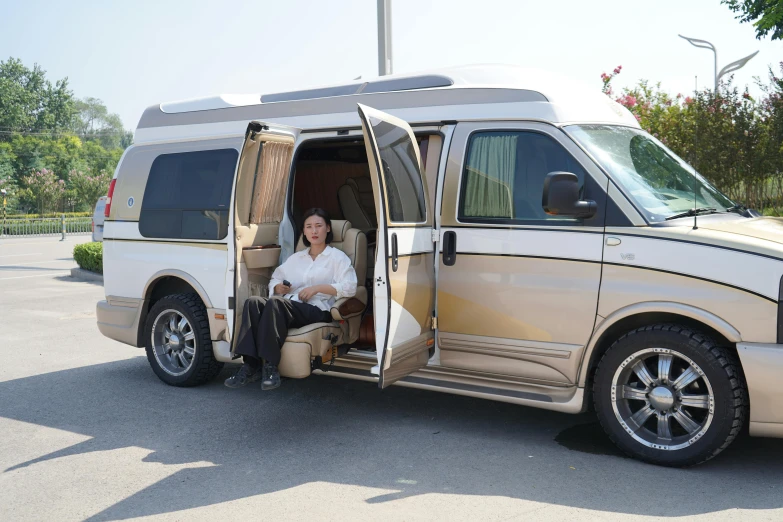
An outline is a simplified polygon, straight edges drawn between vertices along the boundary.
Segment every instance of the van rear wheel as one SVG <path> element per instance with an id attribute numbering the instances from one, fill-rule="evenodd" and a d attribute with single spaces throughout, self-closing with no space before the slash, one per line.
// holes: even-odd
<path id="1" fill-rule="evenodd" d="M 213 378 L 221 371 L 223 364 L 214 358 L 206 310 L 197 294 L 173 294 L 165 297 L 156 302 L 148 314 L 145 326 L 145 347 L 148 360 L 155 374 L 166 384 L 182 387 L 194 386 L 205 383 Z"/>
<path id="2" fill-rule="evenodd" d="M 594 402 L 599 419 L 605 431 L 618 447 L 633 457 L 656 464 L 670 466 L 685 466 L 697 464 L 710 459 L 727 447 L 741 431 L 747 412 L 747 397 L 738 360 L 730 350 L 719 346 L 710 338 L 681 326 L 673 324 L 658 324 L 637 329 L 618 339 L 602 357 L 594 378 Z"/>

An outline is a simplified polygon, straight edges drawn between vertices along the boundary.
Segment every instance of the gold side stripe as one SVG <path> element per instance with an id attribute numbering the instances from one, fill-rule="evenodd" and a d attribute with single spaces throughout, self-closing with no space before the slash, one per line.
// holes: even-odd
<path id="1" fill-rule="evenodd" d="M 227 244 L 223 243 L 209 243 L 187 242 L 165 241 L 134 239 L 104 238 L 104 242 L 128 242 L 145 243 L 161 245 L 172 245 L 207 249 L 227 251 Z"/>

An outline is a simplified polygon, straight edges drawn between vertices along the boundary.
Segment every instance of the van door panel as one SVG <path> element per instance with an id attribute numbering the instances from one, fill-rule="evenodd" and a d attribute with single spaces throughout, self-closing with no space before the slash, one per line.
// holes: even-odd
<path id="1" fill-rule="evenodd" d="M 459 123 L 454 133 L 444 182 L 440 235 L 450 232 L 456 235 L 456 256 L 454 266 L 445 266 L 442 254 L 438 269 L 437 313 L 440 362 L 442 366 L 523 377 L 538 382 L 573 384 L 586 345 L 594 328 L 602 265 L 603 227 L 585 226 L 575 223 L 536 224 L 464 223 L 457 218 L 462 177 L 470 134 L 484 129 L 544 132 L 553 139 L 558 139 L 559 130 L 543 124 L 502 122 L 497 124 Z M 592 186 L 606 187 L 607 177 L 585 165 L 587 161 L 583 153 L 557 140 L 594 180 Z M 531 199 L 540 201 L 542 195 L 536 194 Z"/>
<path id="2" fill-rule="evenodd" d="M 434 245 L 432 241 L 433 218 L 418 147 L 411 128 L 403 121 L 371 108 L 359 105 L 359 110 L 371 172 L 378 224 L 374 278 L 374 312 L 376 347 L 379 365 L 379 386 L 383 388 L 426 365 L 434 338 L 431 322 L 434 309 Z"/>
<path id="3" fill-rule="evenodd" d="M 234 309 L 226 310 L 233 348 L 233 332 L 240 327 L 241 314 L 245 301 L 253 294 L 264 295 L 274 267 L 248 267 L 243 256 L 243 248 L 279 244 L 279 233 L 287 187 L 291 169 L 291 159 L 294 145 L 300 133 L 300 129 L 256 121 L 252 121 L 248 125 L 237 171 L 233 206 L 234 250 L 233 269 L 226 272 L 226 293 L 234 297 Z M 254 197 L 276 202 L 273 207 L 254 204 Z M 266 144 L 275 147 L 273 157 L 265 159 L 264 152 Z M 274 172 L 274 183 L 267 183 L 264 174 Z M 264 216 L 253 216 L 254 212 L 259 213 L 259 209 L 264 210 Z"/>

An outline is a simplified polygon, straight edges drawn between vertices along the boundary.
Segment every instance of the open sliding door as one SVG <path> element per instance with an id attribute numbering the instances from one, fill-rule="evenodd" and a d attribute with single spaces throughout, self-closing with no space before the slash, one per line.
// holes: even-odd
<path id="1" fill-rule="evenodd" d="M 234 258 L 226 275 L 226 295 L 230 296 L 227 315 L 232 347 L 244 303 L 253 292 L 264 292 L 272 271 L 280 261 L 281 246 L 280 225 L 284 217 L 285 202 L 294 148 L 300 129 L 257 121 L 252 121 L 248 125 L 237 171 L 233 210 L 234 237 L 235 241 Z"/>
<path id="2" fill-rule="evenodd" d="M 360 104 L 358 110 L 362 122 L 365 144 L 369 161 L 378 222 L 374 280 L 374 313 L 376 348 L 378 356 L 379 386 L 383 388 L 425 366 L 428 362 L 430 349 L 434 343 L 432 316 L 434 309 L 435 277 L 434 270 L 433 213 L 429 203 L 417 142 L 409 125 L 400 119 Z"/>

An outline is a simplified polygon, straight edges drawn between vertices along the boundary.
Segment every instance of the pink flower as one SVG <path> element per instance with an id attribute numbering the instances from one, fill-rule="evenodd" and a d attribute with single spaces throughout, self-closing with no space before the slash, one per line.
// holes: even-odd
<path id="1" fill-rule="evenodd" d="M 685 104 L 688 105 L 692 103 L 693 101 L 691 97 L 686 97 L 684 101 Z"/>

